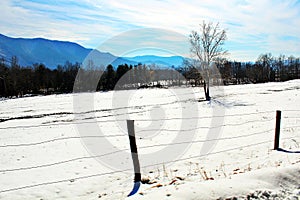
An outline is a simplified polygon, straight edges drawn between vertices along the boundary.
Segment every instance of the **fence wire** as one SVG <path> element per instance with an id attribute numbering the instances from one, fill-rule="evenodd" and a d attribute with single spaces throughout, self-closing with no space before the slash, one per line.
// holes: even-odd
<path id="1" fill-rule="evenodd" d="M 75 177 L 54 181 L 45 182 L 1 190 L 0 189 L 0 193 L 12 192 L 25 189 L 67 182 L 71 180 L 79 180 L 102 176 L 106 175 L 110 175 L 126 171 L 133 170 L 131 169 L 124 169 L 110 172 L 93 174 L 84 176 Z M 31 170 L 64 164 L 86 159 L 98 158 L 115 154 L 124 151 L 128 150 L 130 148 L 126 148 L 104 154 L 91 156 L 85 156 L 57 162 L 39 165 L 24 167 L 8 169 L 4 169 L 0 170 L 0 173 L 14 172 L 27 170 Z M 267 140 L 258 143 L 254 143 L 250 144 L 209 153 L 201 155 L 197 155 L 165 162 L 157 163 L 145 166 L 144 167 L 149 167 L 165 165 L 166 164 L 180 162 L 197 158 L 238 150 L 245 148 L 253 147 L 265 144 L 274 141 L 272 140 Z M 157 147 L 161 147 L 171 145 L 179 145 L 189 143 L 202 143 L 211 141 L 215 141 L 234 140 L 232 139 L 251 137 L 251 136 L 269 133 L 275 129 L 270 129 L 263 131 L 230 137 L 226 137 L 213 139 L 209 140 L 203 140 L 185 141 L 177 143 L 171 143 L 159 144 L 144 146 L 139 147 L 139 149 L 144 149 Z M 74 139 L 90 138 L 109 137 L 122 137 L 127 136 L 124 134 L 113 134 L 115 135 L 91 136 L 79 136 L 56 138 L 48 140 L 30 143 L 14 144 L 9 144 L 0 146 L 0 148 L 19 147 L 27 147 L 49 143 L 58 141 Z M 149 119 L 138 119 L 134 121 L 150 121 L 173 120 L 203 119 L 211 118 L 216 117 L 235 117 L 251 115 L 258 114 L 266 114 L 274 111 L 263 111 L 259 112 L 236 114 L 232 114 L 220 116 L 205 116 L 199 117 L 179 118 L 173 117 L 175 118 Z M 196 129 L 200 129 L 217 128 L 228 126 L 240 126 L 251 123 L 256 122 L 268 122 L 274 120 L 274 117 L 266 120 L 254 120 L 248 121 L 241 123 L 230 124 L 226 124 L 214 127 L 197 127 Z M 4 127 L 0 128 L 1 129 L 25 128 L 42 127 L 54 125 L 76 125 L 76 123 L 72 122 L 74 123 L 51 124 L 31 126 L 26 126 Z M 190 131 L 195 129 L 177 130 L 175 129 L 157 129 L 163 131 L 168 131 L 172 132 L 177 131 Z M 300 125 L 293 126 L 287 126 L 282 128 L 282 130 L 285 130 L 293 128 L 300 128 Z M 96 121 L 98 123 L 102 123 L 116 122 L 116 120 L 109 120 L 105 121 Z M 287 137 L 285 138 L 281 138 L 281 140 L 294 139 L 299 137 Z M 300 112 L 300 110 L 282 110 L 288 112 Z M 142 130 L 138 132 L 147 131 L 155 131 L 156 129 L 151 130 Z M 290 119 L 299 118 L 300 117 L 288 117 L 284 119 L 292 118 Z M 81 122 L 84 123 L 95 123 L 95 121 L 92 122 Z"/>

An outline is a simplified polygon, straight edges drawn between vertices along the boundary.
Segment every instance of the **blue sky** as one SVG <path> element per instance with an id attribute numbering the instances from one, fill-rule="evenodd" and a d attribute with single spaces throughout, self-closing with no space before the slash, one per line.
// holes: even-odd
<path id="1" fill-rule="evenodd" d="M 54 0 L 50 1 L 34 0 L 0 0 L 0 33 L 14 37 L 23 37 L 27 38 L 40 37 L 57 40 L 72 41 L 89 48 L 97 48 L 117 54 L 125 54 L 129 52 L 142 53 L 136 50 L 141 42 L 150 47 L 159 48 L 161 44 L 167 51 L 172 51 L 176 54 L 183 55 L 188 53 L 189 43 L 182 40 L 185 36 L 187 38 L 191 31 L 199 29 L 199 24 L 203 21 L 219 22 L 221 27 L 227 30 L 228 39 L 224 47 L 229 51 L 229 59 L 244 61 L 254 61 L 262 53 L 270 52 L 276 56 L 280 54 L 300 56 L 300 0 L 228 0 L 224 1 L 204 0 L 164 0 L 148 1 L 125 0 L 121 1 L 85 0 Z M 133 32 L 144 28 L 156 28 L 157 32 L 156 37 L 152 38 L 150 33 L 149 37 L 136 35 L 144 31 Z M 159 29 L 167 30 L 164 38 Z M 184 37 L 176 37 L 177 34 Z M 109 49 L 110 43 L 113 47 Z"/>

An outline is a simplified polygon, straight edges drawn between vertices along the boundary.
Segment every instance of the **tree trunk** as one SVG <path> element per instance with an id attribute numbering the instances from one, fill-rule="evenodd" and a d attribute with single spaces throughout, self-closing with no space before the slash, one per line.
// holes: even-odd
<path id="1" fill-rule="evenodd" d="M 209 88 L 209 82 L 207 85 L 205 80 L 204 79 L 204 87 L 205 99 L 206 101 L 210 101 L 211 97 L 210 99 Z"/>

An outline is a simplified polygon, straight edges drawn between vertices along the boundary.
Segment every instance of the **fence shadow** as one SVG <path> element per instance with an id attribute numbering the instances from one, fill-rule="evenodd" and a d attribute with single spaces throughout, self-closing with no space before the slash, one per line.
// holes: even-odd
<path id="1" fill-rule="evenodd" d="M 287 153 L 300 153 L 300 151 L 293 151 L 287 150 L 280 148 L 278 148 L 278 152 L 279 151 Z"/>

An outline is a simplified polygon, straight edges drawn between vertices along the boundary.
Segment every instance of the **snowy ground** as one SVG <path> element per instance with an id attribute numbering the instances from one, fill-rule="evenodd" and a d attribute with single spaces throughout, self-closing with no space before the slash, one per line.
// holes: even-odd
<path id="1" fill-rule="evenodd" d="M 130 91 L 123 91 L 88 94 L 72 94 L 22 98 L 0 101 L 0 199 L 124 199 L 133 187 L 132 165 L 127 169 L 127 164 L 132 162 L 129 153 L 124 157 L 118 157 L 118 153 L 130 152 L 125 122 L 129 118 L 135 120 L 138 149 L 140 156 L 143 177 L 148 183 L 142 185 L 138 193 L 127 199 L 201 199 L 250 198 L 300 199 L 300 92 L 300 79 L 281 83 L 229 86 L 224 87 L 224 92 L 212 93 L 214 100 L 210 103 L 197 101 L 191 98 L 190 92 L 194 90 L 197 98 L 203 98 L 202 89 L 196 88 L 149 89 Z M 104 135 L 119 135 L 105 138 L 112 143 L 118 151 L 106 156 L 107 160 L 117 158 L 116 166 L 104 166 L 97 159 L 92 158 L 87 145 L 79 138 L 83 135 L 78 128 L 83 123 L 88 128 L 96 116 L 97 125 Z M 177 146 L 171 142 L 176 135 L 191 133 L 185 128 L 180 127 L 180 118 L 191 118 L 182 121 L 192 128 L 195 136 L 189 140 L 189 146 L 171 162 L 164 155 L 150 162 L 143 157 L 169 146 Z M 280 151 L 273 151 L 273 146 L 276 110 L 282 110 Z M 96 106 L 92 110 L 81 107 L 74 110 L 73 101 L 78 95 L 87 98 L 93 97 Z M 220 133 L 213 143 L 207 143 L 207 133 L 214 127 L 213 116 L 221 125 L 221 129 L 216 128 Z M 199 109 L 197 116 L 181 115 L 191 106 Z M 206 156 L 199 152 L 208 144 L 214 147 Z M 130 94 L 130 100 L 118 98 Z M 104 149 L 98 155 L 114 151 Z M 218 113 L 224 113 L 224 117 L 218 118 Z M 180 150 L 179 143 L 176 148 Z M 93 135 L 98 133 L 87 133 Z"/>

